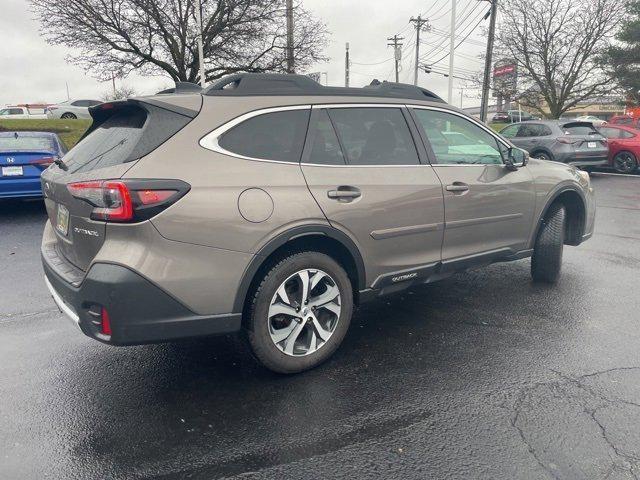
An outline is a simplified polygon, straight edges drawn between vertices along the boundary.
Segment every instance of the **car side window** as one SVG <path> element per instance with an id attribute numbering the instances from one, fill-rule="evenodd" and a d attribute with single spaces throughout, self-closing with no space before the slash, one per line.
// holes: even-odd
<path id="1" fill-rule="evenodd" d="M 602 135 L 609 139 L 614 138 L 621 138 L 621 135 L 622 131 L 618 129 L 614 128 L 607 127 L 603 127 L 599 129 L 599 131 Z"/>
<path id="2" fill-rule="evenodd" d="M 315 119 L 312 123 L 313 132 L 311 132 L 312 144 L 308 160 L 309 163 L 327 165 L 344 165 L 345 161 L 343 153 L 335 131 L 333 127 L 327 111 L 324 109 L 316 113 Z"/>
<path id="3" fill-rule="evenodd" d="M 511 125 L 501 130 L 500 134 L 507 138 L 512 138 L 516 136 L 518 132 L 519 126 L 517 125 Z"/>
<path id="4" fill-rule="evenodd" d="M 400 108 L 374 107 L 364 108 L 343 108 L 327 109 L 343 148 L 347 163 L 351 165 L 414 165 L 419 164 L 418 154 L 408 126 Z"/>
<path id="5" fill-rule="evenodd" d="M 504 164 L 497 139 L 479 126 L 460 116 L 435 110 L 414 109 L 419 124 L 422 128 L 435 155 L 438 164 Z"/>
<path id="6" fill-rule="evenodd" d="M 220 146 L 229 152 L 244 156 L 258 159 L 273 160 L 297 163 L 300 159 L 307 129 L 310 111 L 305 109 L 274 112 L 262 114 L 248 119 L 226 132 L 220 137 L 218 142 Z"/>
<path id="7" fill-rule="evenodd" d="M 619 138 L 626 139 L 632 138 L 636 136 L 632 133 L 624 130 L 619 130 Z"/>
<path id="8" fill-rule="evenodd" d="M 20 108 L 9 108 L 9 115 L 19 115 L 24 113 L 22 109 Z"/>
<path id="9" fill-rule="evenodd" d="M 516 137 L 537 137 L 551 135 L 552 133 L 551 129 L 548 126 L 540 124 L 524 124 L 520 126 Z"/>

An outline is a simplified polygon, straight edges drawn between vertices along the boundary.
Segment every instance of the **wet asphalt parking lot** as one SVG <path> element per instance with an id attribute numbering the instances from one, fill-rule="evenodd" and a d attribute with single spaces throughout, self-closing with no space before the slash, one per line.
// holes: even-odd
<path id="1" fill-rule="evenodd" d="M 566 247 L 562 280 L 554 287 L 531 283 L 528 260 L 488 267 L 367 304 L 355 316 L 345 343 L 328 363 L 308 373 L 283 377 L 262 369 L 237 349 L 233 339 L 222 337 L 162 345 L 119 348 L 106 346 L 84 337 L 55 307 L 44 286 L 38 248 L 45 214 L 40 202 L 2 204 L 0 208 L 0 479 L 165 479 L 266 478 L 343 479 L 351 478 L 492 479 L 640 479 L 640 178 L 593 175 L 598 208 L 595 236 L 580 247 Z"/>

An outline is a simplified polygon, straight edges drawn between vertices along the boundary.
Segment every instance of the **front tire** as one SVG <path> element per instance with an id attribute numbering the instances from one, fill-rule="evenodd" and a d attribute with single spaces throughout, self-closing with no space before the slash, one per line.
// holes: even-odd
<path id="1" fill-rule="evenodd" d="M 566 210 L 562 204 L 556 203 L 551 206 L 548 211 L 543 220 L 538 233 L 531 262 L 531 274 L 535 282 L 556 283 L 559 277 L 561 269 L 564 243 L 565 225 Z"/>
<path id="2" fill-rule="evenodd" d="M 534 158 L 542 160 L 553 160 L 553 159 L 549 154 L 545 152 L 539 151 L 534 154 L 530 155 L 533 157 L 531 158 Z"/>
<path id="3" fill-rule="evenodd" d="M 74 114 L 70 112 L 65 112 L 65 113 L 61 115 L 61 119 L 77 119 L 77 116 Z"/>
<path id="4" fill-rule="evenodd" d="M 309 251 L 293 254 L 281 260 L 268 271 L 256 288 L 250 304 L 247 326 L 249 344 L 256 358 L 266 367 L 278 373 L 296 373 L 313 368 L 325 361 L 332 355 L 343 341 L 349 326 L 353 310 L 353 295 L 351 283 L 344 269 L 334 259 L 322 253 Z"/>

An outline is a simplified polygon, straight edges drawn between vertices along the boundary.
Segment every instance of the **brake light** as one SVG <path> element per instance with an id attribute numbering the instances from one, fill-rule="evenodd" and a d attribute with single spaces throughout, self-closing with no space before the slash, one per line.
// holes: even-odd
<path id="1" fill-rule="evenodd" d="M 175 180 L 102 180 L 100 181 L 76 182 L 67 185 L 68 190 L 74 197 L 87 202 L 94 207 L 90 215 L 90 219 L 112 222 L 136 222 L 148 219 L 157 214 L 182 197 L 191 188 L 188 184 Z"/>
<path id="2" fill-rule="evenodd" d="M 53 163 L 54 163 L 55 157 L 51 156 L 47 156 L 49 157 L 44 157 L 31 161 L 30 164 L 35 165 L 39 165 L 47 167 Z"/>

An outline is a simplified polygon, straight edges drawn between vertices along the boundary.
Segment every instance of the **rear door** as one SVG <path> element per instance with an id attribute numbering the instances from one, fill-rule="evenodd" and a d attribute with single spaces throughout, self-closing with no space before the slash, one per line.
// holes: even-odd
<path id="1" fill-rule="evenodd" d="M 533 178 L 526 166 L 513 171 L 508 170 L 503 163 L 501 150 L 508 148 L 485 127 L 455 112 L 428 107 L 414 107 L 413 111 L 417 124 L 421 129 L 428 146 L 433 167 L 444 187 L 444 199 L 446 216 L 442 258 L 445 265 L 473 264 L 491 260 L 526 249 L 532 225 L 536 199 Z M 442 137 L 446 137 L 446 132 L 459 132 L 469 139 L 468 145 L 443 145 Z"/>
<path id="2" fill-rule="evenodd" d="M 420 163 L 417 147 L 408 123 L 406 110 L 399 105 L 352 105 L 314 106 L 309 133 L 303 156 L 302 169 L 311 192 L 332 225 L 348 234 L 358 244 L 367 266 L 367 283 L 377 287 L 428 276 L 440 260 L 444 215 L 441 183 L 430 166 Z"/>

